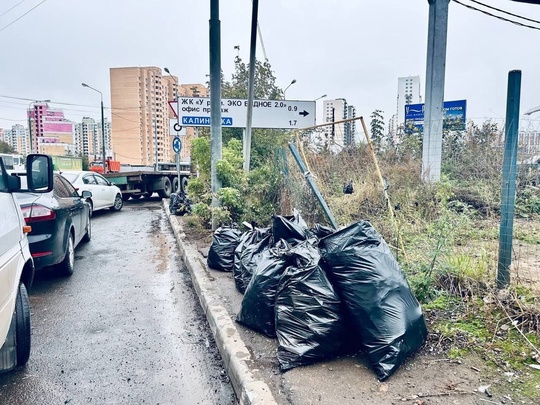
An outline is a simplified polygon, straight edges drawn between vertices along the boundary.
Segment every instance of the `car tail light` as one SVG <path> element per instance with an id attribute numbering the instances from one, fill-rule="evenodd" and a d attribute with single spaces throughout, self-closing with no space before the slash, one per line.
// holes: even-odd
<path id="1" fill-rule="evenodd" d="M 53 210 L 38 204 L 34 204 L 25 207 L 21 207 L 24 219 L 27 224 L 33 222 L 45 221 L 55 219 L 56 216 Z"/>

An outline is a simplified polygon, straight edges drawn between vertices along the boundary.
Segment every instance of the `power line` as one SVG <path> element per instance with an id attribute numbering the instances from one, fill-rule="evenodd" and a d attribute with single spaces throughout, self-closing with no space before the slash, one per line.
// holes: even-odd
<path id="1" fill-rule="evenodd" d="M 0 15 L 1 18 L 3 16 L 12 10 L 25 1 L 27 0 L 23 0 L 21 1 L 3 13 L 1 14 Z"/>
<path id="2" fill-rule="evenodd" d="M 499 12 L 522 19 L 528 21 L 535 23 L 540 24 L 540 21 L 521 16 L 521 15 L 516 14 L 488 5 L 476 0 L 468 0 L 474 3 L 475 3 L 487 8 L 495 10 Z"/>
<path id="3" fill-rule="evenodd" d="M 3 31 L 28 14 L 46 1 L 48 0 L 42 0 L 41 2 L 19 17 L 13 21 L 9 24 L 3 27 L 0 31 L 1 32 Z"/>
<path id="4" fill-rule="evenodd" d="M 508 19 L 504 17 L 498 16 L 484 10 L 479 9 L 473 6 L 466 4 L 463 3 L 457 0 L 452 0 L 455 2 L 465 7 L 482 13 L 494 18 L 520 26 L 537 30 L 540 30 L 540 28 L 525 24 L 509 19 Z"/>

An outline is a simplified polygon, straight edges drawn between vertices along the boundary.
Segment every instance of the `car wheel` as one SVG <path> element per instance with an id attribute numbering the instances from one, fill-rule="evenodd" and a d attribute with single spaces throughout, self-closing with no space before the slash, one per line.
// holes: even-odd
<path id="1" fill-rule="evenodd" d="M 92 235 L 91 222 L 90 217 L 90 213 L 89 215 L 86 230 L 86 232 L 82 239 L 82 241 L 86 243 L 89 242 L 90 242 Z"/>
<path id="2" fill-rule="evenodd" d="M 179 177 L 174 177 L 172 183 L 173 191 L 174 193 L 178 193 L 182 190 L 179 189 L 180 185 L 178 178 Z"/>
<path id="3" fill-rule="evenodd" d="M 122 209 L 123 205 L 123 200 L 121 195 L 119 194 L 117 194 L 115 198 L 114 205 L 111 207 L 109 208 L 113 211 L 119 211 Z"/>
<path id="4" fill-rule="evenodd" d="M 88 202 L 89 206 L 89 212 L 90 218 L 93 214 L 93 203 L 91 199 L 87 199 L 86 201 Z"/>
<path id="5" fill-rule="evenodd" d="M 74 243 L 73 236 L 70 232 L 67 243 L 67 249 L 66 254 L 62 262 L 58 266 L 58 271 L 61 275 L 68 276 L 72 276 L 74 269 Z"/>
<path id="6" fill-rule="evenodd" d="M 16 301 L 15 313 L 16 323 L 16 344 L 17 366 L 24 366 L 27 362 L 30 356 L 31 340 L 31 328 L 30 305 L 27 291 L 24 283 L 19 283 L 19 289 Z"/>

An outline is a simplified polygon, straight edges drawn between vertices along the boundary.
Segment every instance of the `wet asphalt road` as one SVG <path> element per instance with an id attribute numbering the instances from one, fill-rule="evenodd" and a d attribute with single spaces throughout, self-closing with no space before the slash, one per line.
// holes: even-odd
<path id="1" fill-rule="evenodd" d="M 92 240 L 76 249 L 75 273 L 69 278 L 60 278 L 49 272 L 38 273 L 30 296 L 32 315 L 32 353 L 27 367 L 7 374 L 0 374 L 0 404 L 42 405 L 55 404 L 235 404 L 235 397 L 187 271 L 180 260 L 175 240 L 158 198 L 125 202 L 124 209 L 116 214 L 108 210 L 96 212 L 92 219 Z"/>

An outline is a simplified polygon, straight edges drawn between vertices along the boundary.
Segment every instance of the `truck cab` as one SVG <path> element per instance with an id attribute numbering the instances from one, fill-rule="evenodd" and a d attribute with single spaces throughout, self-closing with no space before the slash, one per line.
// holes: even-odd
<path id="1" fill-rule="evenodd" d="M 26 159 L 28 190 L 21 190 L 21 182 L 19 177 L 8 173 L 2 157 L 0 157 L 0 372 L 9 371 L 17 366 L 23 366 L 28 361 L 30 353 L 30 308 L 27 290 L 31 287 L 34 273 L 34 266 L 28 243 L 27 233 L 31 232 L 31 227 L 26 225 L 18 203 L 13 192 L 23 192 L 42 193 L 52 190 L 53 184 L 53 168 L 52 159 L 45 155 L 31 154 Z"/>

